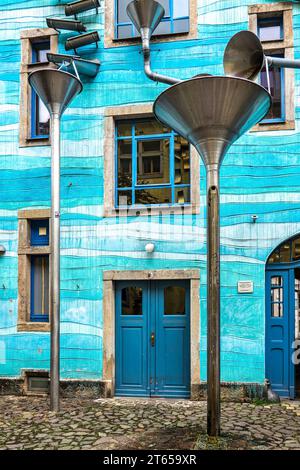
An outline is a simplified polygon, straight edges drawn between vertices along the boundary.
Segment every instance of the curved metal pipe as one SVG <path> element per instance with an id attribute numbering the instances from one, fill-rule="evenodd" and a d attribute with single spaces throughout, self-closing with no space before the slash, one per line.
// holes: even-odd
<path id="1" fill-rule="evenodd" d="M 182 82 L 182 80 L 167 76 L 153 72 L 151 68 L 151 59 L 150 42 L 151 32 L 149 28 L 142 28 L 141 30 L 142 44 L 142 48 L 144 60 L 144 71 L 147 77 L 155 82 L 159 82 L 172 85 Z"/>

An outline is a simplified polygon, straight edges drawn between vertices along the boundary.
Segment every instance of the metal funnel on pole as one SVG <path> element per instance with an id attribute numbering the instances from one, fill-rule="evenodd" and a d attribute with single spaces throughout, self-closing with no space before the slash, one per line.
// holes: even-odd
<path id="1" fill-rule="evenodd" d="M 296 60 L 271 56 L 265 56 L 262 45 L 258 37 L 253 32 L 245 30 L 237 33 L 230 39 L 225 49 L 223 60 L 224 71 L 226 75 L 255 80 L 265 64 L 268 67 L 273 65 L 274 66 L 285 68 L 300 68 L 300 60 Z"/>
<path id="2" fill-rule="evenodd" d="M 224 156 L 233 143 L 266 115 L 271 105 L 271 98 L 268 92 L 261 86 L 248 80 L 233 77 L 205 76 L 188 80 L 173 86 L 162 93 L 154 103 L 154 113 L 158 120 L 173 129 L 195 146 L 203 161 L 206 168 L 207 180 L 207 293 L 208 327 L 208 373 L 207 377 L 208 389 L 208 400 L 207 431 L 209 436 L 218 436 L 220 432 L 220 253 L 219 192 L 219 170 Z"/>
<path id="3" fill-rule="evenodd" d="M 74 98 L 78 94 L 82 91 L 83 86 L 80 80 L 72 74 L 54 69 L 40 69 L 33 72 L 29 75 L 29 82 L 50 113 L 51 127 L 51 151 L 52 155 L 51 162 L 51 243 L 52 247 L 51 254 L 51 278 L 50 282 L 51 290 L 51 358 L 50 387 L 50 406 L 52 411 L 59 411 L 59 376 L 60 354 L 59 348 L 60 338 L 60 117 Z"/>

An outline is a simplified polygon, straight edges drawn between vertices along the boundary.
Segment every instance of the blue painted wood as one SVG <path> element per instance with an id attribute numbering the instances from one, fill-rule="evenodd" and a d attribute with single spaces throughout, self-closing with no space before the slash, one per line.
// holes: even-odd
<path id="1" fill-rule="evenodd" d="M 294 271 L 275 268 L 266 271 L 266 375 L 269 379 L 273 390 L 283 397 L 287 397 L 294 398 L 295 390 L 295 370 L 291 360 L 292 349 L 291 344 L 293 340 L 291 336 L 291 324 L 294 328 L 295 321 L 294 290 Z M 272 290 L 278 290 L 272 283 L 272 279 L 280 279 L 282 297 L 279 302 L 272 301 Z M 274 310 L 276 313 L 276 307 L 281 309 L 281 316 L 274 316 Z"/>
<path id="2" fill-rule="evenodd" d="M 189 281 L 170 281 L 155 282 L 156 306 L 156 322 L 155 375 L 153 395 L 174 398 L 186 398 L 190 397 L 190 297 Z M 171 314 L 165 315 L 164 292 L 169 287 L 179 288 L 185 290 L 185 314 L 179 314 L 175 311 Z"/>
<path id="3" fill-rule="evenodd" d="M 150 281 L 134 282 L 126 281 L 117 283 L 116 294 L 116 395 L 123 396 L 158 396 L 178 398 L 186 398 L 190 396 L 190 356 L 189 333 L 189 282 L 180 281 L 156 282 Z M 165 315 L 164 298 L 164 289 L 170 286 L 185 289 L 185 314 Z M 122 304 L 122 291 L 132 287 L 141 288 L 143 292 L 142 307 L 142 314 L 128 315 L 122 314 L 125 310 Z M 137 312 L 138 309 L 131 312 Z M 153 334 L 153 343 L 151 339 Z"/>
<path id="4" fill-rule="evenodd" d="M 146 282 L 121 282 L 117 284 L 116 293 L 116 385 L 115 392 L 116 396 L 150 396 L 148 365 L 149 357 L 148 324 L 150 315 L 150 307 L 149 290 Z M 124 305 L 122 305 L 122 297 L 131 288 L 142 289 L 142 307 L 141 312 L 133 307 L 132 310 L 135 314 L 131 315 L 124 314 Z"/>
<path id="5" fill-rule="evenodd" d="M 49 245 L 49 220 L 43 219 L 45 220 L 36 220 L 34 219 L 30 221 L 30 244 L 33 246 L 42 246 Z M 38 231 L 42 228 L 46 228 L 46 233 L 45 235 L 41 235 Z"/>

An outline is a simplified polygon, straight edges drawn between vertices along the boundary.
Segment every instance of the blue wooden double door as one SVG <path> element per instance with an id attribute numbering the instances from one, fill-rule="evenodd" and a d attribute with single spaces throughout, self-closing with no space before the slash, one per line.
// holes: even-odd
<path id="1" fill-rule="evenodd" d="M 116 383 L 115 392 L 116 396 L 163 397 L 186 398 L 190 397 L 190 289 L 188 281 L 124 281 L 116 284 Z"/>
<path id="2" fill-rule="evenodd" d="M 275 266 L 271 266 L 266 273 L 266 377 L 270 380 L 272 388 L 275 391 L 282 397 L 295 398 L 299 391 L 299 365 L 294 361 L 295 353 L 295 339 L 299 333 L 299 320 L 300 298 L 300 269 L 295 267 L 287 266 L 287 269 L 279 269 Z"/>

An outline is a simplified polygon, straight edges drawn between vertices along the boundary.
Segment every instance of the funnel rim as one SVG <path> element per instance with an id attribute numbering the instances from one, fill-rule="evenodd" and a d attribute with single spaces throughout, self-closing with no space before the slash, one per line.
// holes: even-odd
<path id="1" fill-rule="evenodd" d="M 223 69 L 225 73 L 227 76 L 231 76 L 239 78 L 245 78 L 249 80 L 251 80 L 255 79 L 262 69 L 264 64 L 264 56 L 265 56 L 264 52 L 263 47 L 259 38 L 255 33 L 249 30 L 241 30 L 233 35 L 228 42 L 224 51 L 223 58 Z M 240 77 L 237 75 L 233 75 L 227 72 L 227 70 L 228 64 L 226 63 L 227 57 L 228 54 L 232 46 L 232 44 L 236 38 L 241 38 L 242 36 L 250 38 L 254 40 L 255 41 L 255 45 L 257 48 L 261 56 L 261 64 L 259 70 L 257 69 L 255 73 L 248 77 Z"/>
<path id="2" fill-rule="evenodd" d="M 78 92 L 79 95 L 82 92 L 83 88 L 83 84 L 81 80 L 77 77 L 69 72 L 56 69 L 48 68 L 40 68 L 30 72 L 29 76 L 28 74 L 28 79 L 30 86 L 31 84 L 31 77 L 35 74 L 39 72 L 46 72 L 50 71 L 56 73 L 67 75 L 71 76 L 71 77 L 77 81 L 80 86 L 80 90 Z"/>
<path id="3" fill-rule="evenodd" d="M 158 121 L 165 125 L 169 125 L 168 123 L 163 121 L 157 116 L 156 111 L 156 107 L 161 97 L 167 95 L 172 92 L 174 88 L 183 84 L 184 83 L 201 80 L 219 80 L 219 79 L 231 81 L 243 81 L 248 83 L 261 89 L 268 96 L 271 106 L 272 102 L 272 98 L 270 94 L 264 87 L 257 83 L 245 78 L 232 76 L 223 76 L 212 75 L 208 76 L 197 76 L 183 81 L 175 84 L 171 86 L 165 90 L 158 96 L 154 102 L 153 107 L 153 111 L 155 116 Z M 269 112 L 267 111 L 265 115 Z M 262 119 L 265 117 L 263 115 Z"/>

